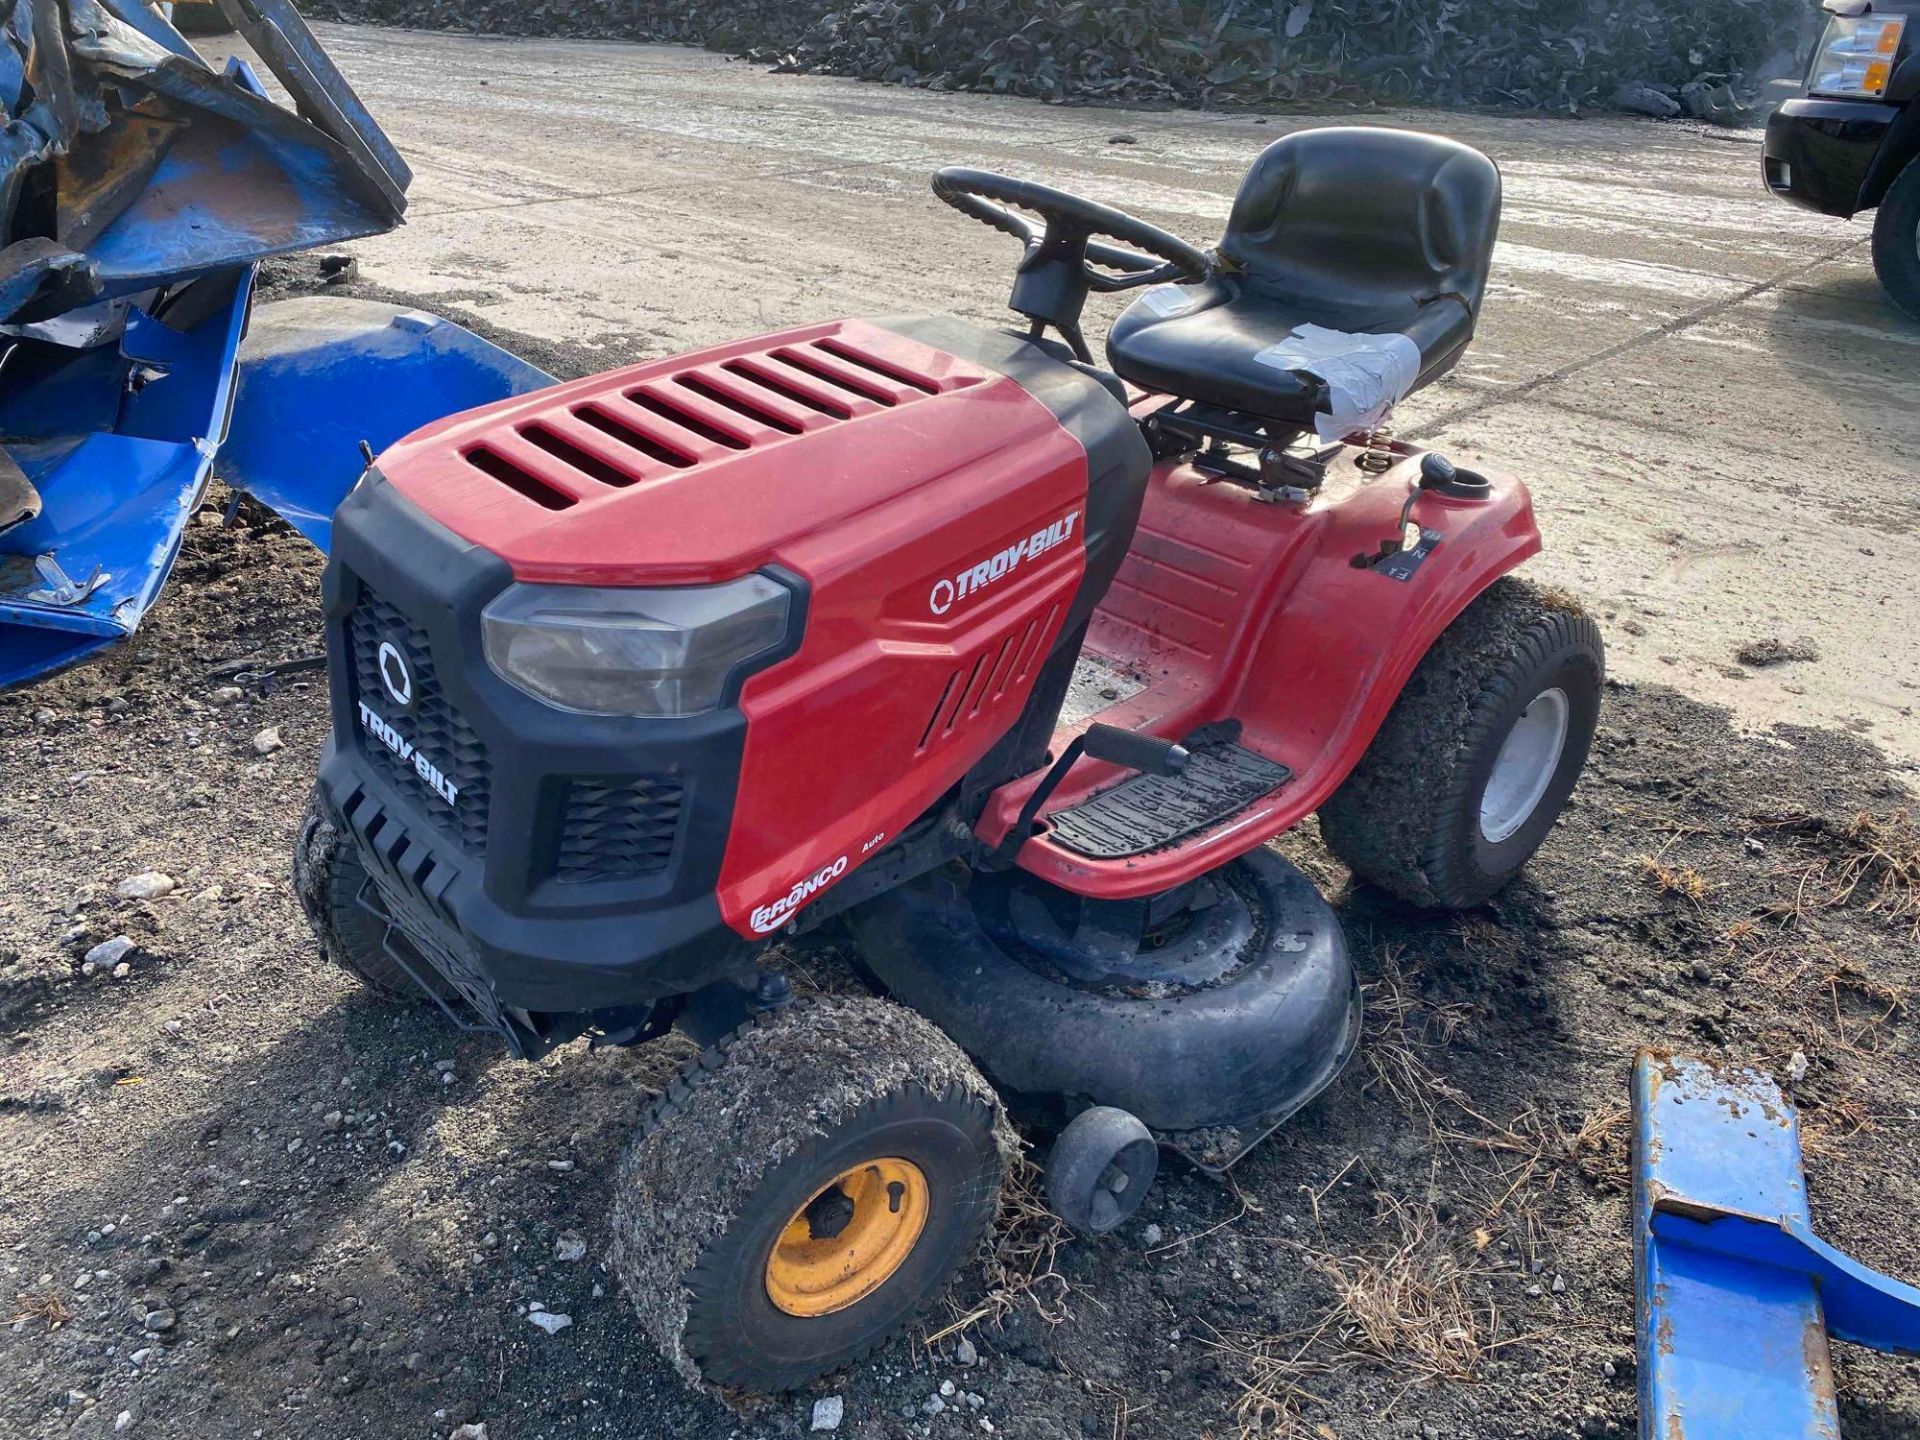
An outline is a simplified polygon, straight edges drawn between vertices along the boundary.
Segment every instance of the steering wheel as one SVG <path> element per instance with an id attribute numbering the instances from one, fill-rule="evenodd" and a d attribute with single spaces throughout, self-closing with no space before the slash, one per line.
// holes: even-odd
<path id="1" fill-rule="evenodd" d="M 1172 234 L 1118 210 L 1036 183 L 967 168 L 950 167 L 939 170 L 931 182 L 935 195 L 964 214 L 1020 241 L 1024 247 L 1009 305 L 1031 321 L 1034 339 L 1050 324 L 1066 338 L 1079 360 L 1092 360 L 1078 324 L 1089 291 L 1114 292 L 1167 281 L 1199 282 L 1215 273 L 1216 263 L 1204 252 Z M 1008 207 L 1018 206 L 1042 217 L 1042 225 Z M 1096 236 L 1122 241 L 1124 245 L 1103 244 Z"/>
<path id="2" fill-rule="evenodd" d="M 1021 241 L 1029 251 L 1079 248 L 1080 270 L 1089 288 L 1105 293 L 1166 281 L 1196 282 L 1207 278 L 1215 267 L 1207 254 L 1177 236 L 1116 209 L 1038 183 L 961 167 L 946 167 L 936 173 L 931 185 L 937 197 L 970 217 Z M 1008 208 L 1012 204 L 1044 217 L 1045 227 Z M 1130 249 L 1093 241 L 1093 235 L 1112 237 L 1136 248 Z M 1117 277 L 1095 266 L 1124 272 Z"/>

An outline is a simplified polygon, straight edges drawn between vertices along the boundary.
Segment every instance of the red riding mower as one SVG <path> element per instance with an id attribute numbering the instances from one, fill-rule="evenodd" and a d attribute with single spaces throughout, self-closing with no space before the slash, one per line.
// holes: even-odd
<path id="1" fill-rule="evenodd" d="M 613 1258 L 642 1324 L 687 1379 L 719 1388 L 786 1389 L 857 1358 L 918 1314 L 981 1244 L 1015 1143 L 1001 1100 L 1064 1124 L 1045 1168 L 1050 1204 L 1082 1232 L 1108 1231 L 1138 1210 L 1164 1147 L 1219 1173 L 1332 1082 L 1357 1044 L 1359 993 L 1336 917 L 1314 887 L 1266 843 L 1316 810 L 1327 845 L 1359 876 L 1419 906 L 1472 907 L 1507 882 L 1542 842 L 1579 775 L 1594 731 L 1604 660 L 1593 623 L 1505 575 L 1541 547 L 1526 490 L 1380 437 L 1386 402 L 1450 368 L 1471 339 L 1498 222 L 1500 177 L 1484 155 L 1448 140 L 1378 129 L 1320 129 L 1279 140 L 1254 163 L 1214 253 L 1075 195 L 967 169 L 940 172 L 938 195 L 1024 244 L 1010 303 L 1031 328 L 1004 333 L 934 316 L 820 324 L 569 383 L 439 421 L 386 450 L 339 511 L 325 587 L 334 724 L 295 870 L 327 957 L 379 992 L 424 994 L 529 1058 L 583 1034 L 625 1045 L 679 1028 L 707 1047 L 647 1110 L 618 1174 Z M 775 945 L 839 916 L 880 997 L 794 997 Z M 1114 325 L 1099 369 L 1078 329 L 1087 295 L 1151 285 Z"/>

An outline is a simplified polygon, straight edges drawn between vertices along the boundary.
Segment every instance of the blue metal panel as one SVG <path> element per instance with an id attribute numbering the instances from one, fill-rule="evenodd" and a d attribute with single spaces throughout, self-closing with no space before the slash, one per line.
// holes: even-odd
<path id="1" fill-rule="evenodd" d="M 1813 1236 L 1801 1166 L 1797 1116 L 1771 1079 L 1756 1069 L 1713 1066 L 1694 1058 L 1642 1053 L 1634 1071 L 1636 1254 L 1641 1433 L 1645 1440 L 1837 1440 L 1840 1425 L 1827 1335 L 1905 1353 L 1920 1349 L 1920 1292 L 1866 1269 Z"/>
<path id="2" fill-rule="evenodd" d="M 216 466 L 223 481 L 258 496 L 323 551 L 329 548 L 331 515 L 365 469 L 362 442 L 376 453 L 416 429 L 452 414 L 553 384 L 553 377 L 444 318 L 378 302 L 317 296 L 277 302 L 259 307 L 241 353 L 237 412 Z"/>
<path id="3" fill-rule="evenodd" d="M 186 525 L 210 476 L 212 456 L 224 434 L 232 397 L 233 365 L 251 295 L 253 269 L 244 266 L 225 281 L 213 277 L 202 284 L 227 288 L 223 299 L 189 327 L 177 330 L 135 309 L 119 350 L 85 352 L 38 383 L 24 385 L 8 396 L 9 409 L 38 416 L 51 431 L 83 414 L 93 424 L 111 419 L 111 426 L 52 434 L 7 448 L 45 502 L 40 517 L 0 532 L 0 689 L 79 662 L 132 632 L 165 583 Z M 76 402 L 120 395 L 116 413 Z"/>
<path id="4" fill-rule="evenodd" d="M 299 113 L 343 146 L 396 209 L 403 207 L 412 175 L 405 162 L 315 38 L 290 0 L 221 0 L 224 13 L 291 94 Z"/>
<path id="5" fill-rule="evenodd" d="M 32 324 L 108 299 L 185 281 L 277 254 L 389 230 L 404 212 L 408 169 L 285 0 L 247 0 L 244 19 L 266 47 L 262 52 L 296 99 L 297 112 L 272 103 L 243 63 L 218 74 L 142 0 L 17 0 L 0 26 L 0 91 L 30 80 L 35 104 L 0 133 L 0 322 Z M 20 228 L 15 202 L 31 167 L 51 162 L 52 232 L 41 217 Z"/>
<path id="6" fill-rule="evenodd" d="M 0 136 L 0 321 L 8 331 L 7 377 L 0 396 L 0 687 L 29 681 L 76 662 L 131 633 L 161 590 L 227 429 L 237 357 L 258 258 L 390 229 L 403 213 L 409 170 L 286 0 L 226 0 L 296 103 L 290 111 L 270 102 L 253 71 L 236 59 L 219 75 L 143 0 L 17 0 L 0 23 L 0 101 L 14 122 Z M 27 235 L 15 236 L 15 198 L 31 167 L 44 165 L 55 205 L 50 235 L 37 205 Z"/>
<path id="7" fill-rule="evenodd" d="M 107 296 L 236 264 L 391 229 L 400 215 L 343 148 L 298 118 L 210 71 L 176 63 L 140 77 L 141 86 L 176 102 L 191 119 L 172 139 L 142 187 L 84 249 L 97 266 L 102 295 Z"/>

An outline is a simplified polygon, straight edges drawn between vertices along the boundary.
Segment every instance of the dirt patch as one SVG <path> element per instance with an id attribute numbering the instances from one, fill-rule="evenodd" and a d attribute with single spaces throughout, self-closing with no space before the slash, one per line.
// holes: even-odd
<path id="1" fill-rule="evenodd" d="M 102 662 L 0 700 L 0 854 L 0 1323 L 0 1434 L 108 1436 L 122 1411 L 134 1437 L 433 1435 L 485 1420 L 491 1440 L 570 1435 L 803 1435 L 814 1398 L 844 1398 L 843 1434 L 883 1438 L 997 1433 L 1051 1439 L 1289 1433 L 1345 1439 L 1624 1440 L 1635 1432 L 1625 1098 L 1633 1047 L 1661 1043 L 1798 1073 L 1814 1211 L 1821 1232 L 1874 1266 L 1920 1275 L 1920 1072 L 1910 1000 L 1920 982 L 1920 853 L 1908 794 L 1873 747 L 1849 734 L 1793 728 L 1746 739 L 1714 710 L 1657 687 L 1610 685 L 1589 776 L 1536 863 L 1487 908 L 1437 917 L 1348 886 L 1308 825 L 1282 847 L 1334 894 L 1369 992 L 1368 1043 L 1340 1082 L 1219 1185 L 1170 1162 L 1139 1220 L 1102 1242 L 1066 1241 L 1027 1218 L 921 1335 L 749 1422 L 690 1392 L 640 1337 L 605 1266 L 612 1177 L 639 1113 L 683 1050 L 564 1051 L 525 1066 L 422 1009 L 378 1003 L 318 962 L 287 877 L 294 829 L 326 729 L 323 683 L 310 672 L 238 683 L 227 672 L 317 650 L 319 557 L 247 503 L 228 527 L 218 493 L 190 528 L 175 581 L 137 638 Z M 1912 1364 L 1839 1348 L 1848 1440 L 1920 1433 L 1920 1388 Z M 840 990 L 853 983 L 831 933 L 789 957 L 801 988 Z M 124 934 L 128 973 L 80 973 L 87 950 Z M 119 882 L 150 870 L 177 882 L 164 897 L 121 898 Z M 285 747 L 263 755 L 253 739 L 272 727 Z M 574 1323 L 546 1334 L 535 1305 Z"/>
<path id="2" fill-rule="evenodd" d="M 1734 656 L 1740 664 L 1756 668 L 1762 668 L 1789 663 L 1817 661 L 1821 652 L 1808 640 L 1787 641 L 1776 638 L 1768 638 L 1741 645 Z"/>

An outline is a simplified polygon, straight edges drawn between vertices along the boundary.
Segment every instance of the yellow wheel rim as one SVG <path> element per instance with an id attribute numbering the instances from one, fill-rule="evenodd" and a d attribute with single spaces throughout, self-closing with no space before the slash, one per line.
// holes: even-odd
<path id="1" fill-rule="evenodd" d="M 848 1308 L 880 1287 L 895 1274 L 919 1241 L 929 1213 L 929 1188 L 922 1170 L 904 1159 L 885 1158 L 867 1161 L 845 1171 L 814 1194 L 789 1220 L 774 1244 L 766 1264 L 765 1285 L 770 1300 L 781 1312 L 800 1317 L 818 1317 Z"/>

